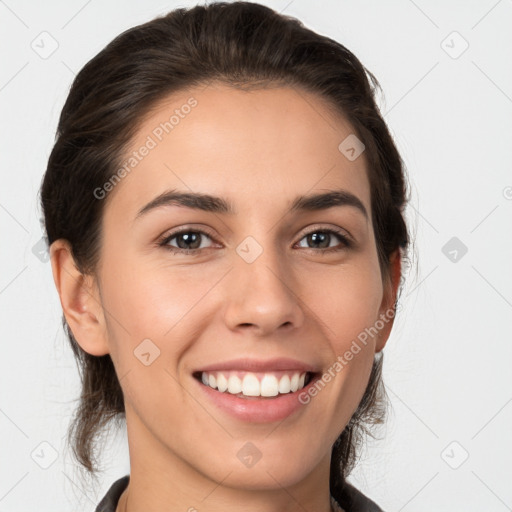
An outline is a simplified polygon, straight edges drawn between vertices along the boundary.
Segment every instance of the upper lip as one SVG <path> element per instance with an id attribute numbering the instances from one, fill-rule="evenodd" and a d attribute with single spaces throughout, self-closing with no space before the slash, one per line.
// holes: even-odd
<path id="1" fill-rule="evenodd" d="M 294 359 L 281 357 L 267 360 L 243 358 L 220 362 L 211 364 L 207 366 L 199 368 L 195 371 L 209 372 L 210 371 L 223 371 L 236 370 L 254 372 L 274 371 L 285 370 L 294 370 L 315 373 L 320 370 L 313 365 L 299 361 Z"/>

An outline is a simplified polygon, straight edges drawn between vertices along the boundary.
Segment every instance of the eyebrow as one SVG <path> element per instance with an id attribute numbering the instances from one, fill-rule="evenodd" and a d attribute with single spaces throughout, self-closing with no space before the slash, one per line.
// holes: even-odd
<path id="1" fill-rule="evenodd" d="M 180 206 L 215 213 L 232 215 L 236 215 L 236 210 L 230 202 L 223 198 L 207 194 L 192 192 L 183 192 L 175 190 L 170 190 L 161 194 L 148 203 L 137 213 L 136 218 L 137 219 L 152 210 L 165 206 Z M 299 196 L 293 201 L 289 211 L 291 212 L 302 211 L 318 211 L 334 207 L 345 206 L 353 207 L 360 211 L 368 220 L 368 212 L 360 199 L 353 194 L 345 190 L 340 189 L 322 193 L 313 194 L 305 196 Z"/>

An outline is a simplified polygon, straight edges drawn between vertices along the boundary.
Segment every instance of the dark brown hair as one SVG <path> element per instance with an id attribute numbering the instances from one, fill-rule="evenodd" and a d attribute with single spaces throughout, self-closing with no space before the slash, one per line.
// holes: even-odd
<path id="1" fill-rule="evenodd" d="M 161 100 L 173 93 L 193 86 L 206 84 L 214 80 L 230 86 L 244 88 L 283 85 L 311 92 L 324 99 L 349 122 L 358 138 L 364 143 L 371 193 L 371 210 L 379 261 L 384 280 L 390 278 L 390 255 L 399 248 L 403 259 L 410 239 L 402 211 L 407 201 L 404 165 L 375 102 L 375 94 L 380 85 L 376 79 L 349 50 L 336 41 L 309 30 L 297 19 L 282 15 L 265 6 L 248 2 L 222 2 L 187 9 L 181 8 L 122 33 L 86 64 L 75 78 L 60 116 L 55 144 L 51 153 L 41 189 L 41 199 L 48 245 L 61 238 L 70 242 L 75 263 L 81 272 L 94 274 L 101 242 L 101 219 L 107 200 L 97 200 L 92 192 L 112 178 L 123 159 L 123 154 L 145 115 Z M 68 438 L 76 458 L 91 474 L 95 473 L 95 438 L 110 421 L 124 418 L 124 401 L 122 391 L 110 356 L 93 356 L 81 350 L 63 316 L 63 324 L 78 364 L 82 385 L 80 402 L 68 432 Z M 386 399 L 381 377 L 382 360 L 381 353 L 376 355 L 366 391 L 358 408 L 334 445 L 332 451 L 330 487 L 332 493 L 343 506 L 345 478 L 353 468 L 359 444 L 372 425 L 382 423 L 385 413 Z"/>

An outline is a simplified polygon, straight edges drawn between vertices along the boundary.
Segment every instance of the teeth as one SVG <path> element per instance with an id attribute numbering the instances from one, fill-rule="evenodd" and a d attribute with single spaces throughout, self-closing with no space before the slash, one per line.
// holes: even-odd
<path id="1" fill-rule="evenodd" d="M 202 372 L 201 377 L 202 383 L 221 392 L 227 392 L 234 395 L 242 394 L 243 396 L 258 397 L 256 396 L 271 397 L 296 391 L 303 388 L 305 384 L 306 373 L 296 372 L 287 372 L 289 373 L 277 372 L 279 375 L 271 373 L 259 374 L 248 372 L 234 372 Z"/>
<path id="2" fill-rule="evenodd" d="M 288 375 L 284 375 L 280 380 L 278 389 L 279 393 L 286 393 L 290 392 L 290 378 Z"/>
<path id="3" fill-rule="evenodd" d="M 220 372 L 217 376 L 217 387 L 219 391 L 224 392 L 228 389 L 228 381 L 225 376 L 221 373 Z"/>
<path id="4" fill-rule="evenodd" d="M 279 387 L 277 378 L 273 375 L 266 374 L 263 378 L 261 382 L 260 388 L 260 392 L 261 396 L 267 396 L 265 397 L 273 396 L 277 396 Z"/>
<path id="5" fill-rule="evenodd" d="M 260 383 L 257 377 L 253 374 L 247 373 L 242 382 L 242 393 L 246 396 L 260 396 Z"/>
<path id="6" fill-rule="evenodd" d="M 293 392 L 297 391 L 299 386 L 299 381 L 300 375 L 297 373 L 293 375 L 293 376 L 291 379 L 291 385 L 290 383 L 291 391 Z"/>
<path id="7" fill-rule="evenodd" d="M 241 380 L 238 376 L 234 375 L 231 375 L 228 380 L 228 392 L 231 394 L 237 394 L 241 392 L 242 392 L 242 384 Z M 204 376 L 204 371 L 203 374 Z"/>

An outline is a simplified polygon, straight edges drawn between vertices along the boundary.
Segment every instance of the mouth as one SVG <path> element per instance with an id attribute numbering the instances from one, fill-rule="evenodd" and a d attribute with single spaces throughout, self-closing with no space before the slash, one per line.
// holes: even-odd
<path id="1" fill-rule="evenodd" d="M 273 359 L 262 360 L 244 358 L 216 363 L 198 368 L 192 371 L 193 379 L 206 400 L 224 414 L 247 423 L 270 423 L 284 420 L 289 417 L 299 418 L 306 410 L 311 410 L 300 397 L 321 377 L 321 366 L 309 364 L 295 359 L 282 357 Z"/>
<path id="2" fill-rule="evenodd" d="M 285 370 L 261 372 L 255 372 L 240 370 L 218 371 L 195 371 L 192 376 L 203 385 L 218 392 L 227 394 L 244 399 L 270 399 L 299 392 L 320 376 L 320 372 L 315 372 L 299 370 Z"/>

